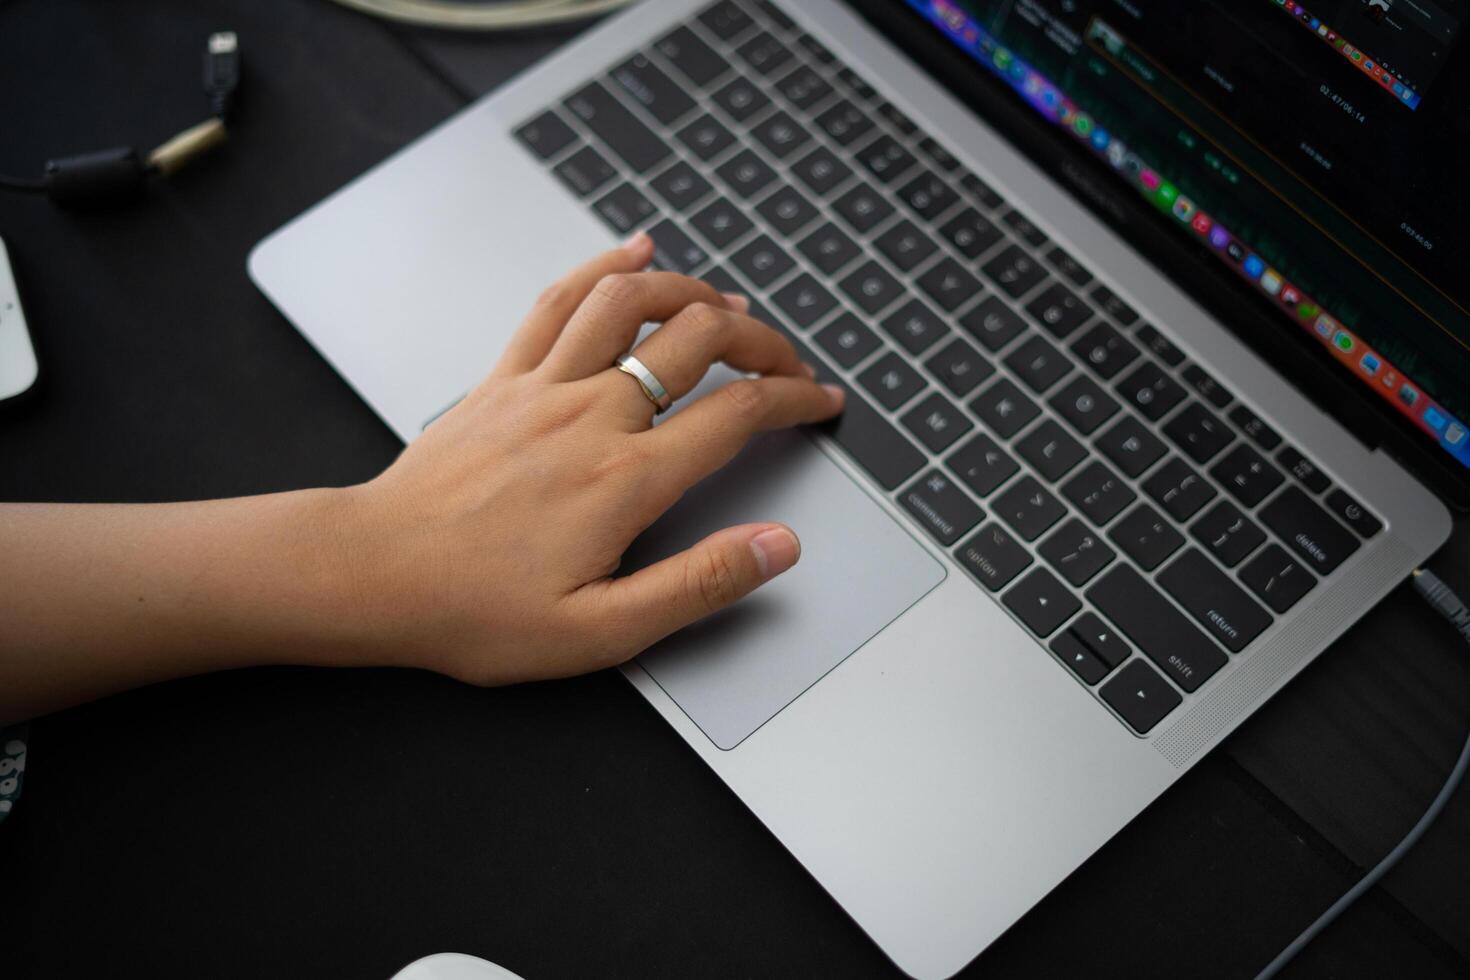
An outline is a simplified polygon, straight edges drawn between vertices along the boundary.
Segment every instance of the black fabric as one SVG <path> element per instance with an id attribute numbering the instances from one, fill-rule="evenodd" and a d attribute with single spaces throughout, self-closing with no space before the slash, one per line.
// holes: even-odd
<path id="1" fill-rule="evenodd" d="M 25 798 L 0 830 L 0 974 L 385 977 L 412 958 L 448 948 L 482 955 L 535 980 L 558 977 L 894 976 L 896 971 L 814 882 L 616 674 L 484 692 L 417 672 L 261 669 L 179 681 L 40 719 L 32 726 Z M 398 443 L 245 279 L 245 254 L 260 237 L 551 47 L 565 34 L 464 38 L 387 28 L 319 0 L 0 0 L 0 173 L 33 173 L 47 156 L 124 142 L 147 147 L 202 116 L 198 51 L 208 31 L 235 28 L 244 43 L 247 83 L 229 146 L 137 207 L 105 215 L 61 214 L 42 201 L 0 194 L 0 231 L 10 248 L 43 363 L 43 386 L 24 403 L 0 406 L 0 500 L 146 500 L 196 498 L 365 480 L 393 459 Z M 978 960 L 973 976 L 1240 976 L 1252 974 L 1407 830 L 1448 772 L 1470 717 L 1470 671 L 1458 640 L 1401 589 Z M 1291 976 L 1446 977 L 1470 974 L 1470 802 L 1462 795 L 1399 870 L 1301 957 Z M 1470 594 L 1470 529 L 1463 525 L 1435 568 Z"/>

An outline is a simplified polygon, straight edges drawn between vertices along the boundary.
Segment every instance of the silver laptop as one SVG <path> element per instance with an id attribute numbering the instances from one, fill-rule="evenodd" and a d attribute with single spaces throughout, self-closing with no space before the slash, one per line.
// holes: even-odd
<path id="1" fill-rule="evenodd" d="M 652 231 L 660 264 L 742 292 L 850 397 L 842 419 L 820 430 L 767 436 L 685 499 L 635 546 L 630 565 L 652 560 L 737 520 L 786 520 L 803 536 L 803 563 L 733 611 L 675 636 L 624 669 L 629 680 L 903 971 L 945 978 L 970 961 L 1295 675 L 1448 537 L 1447 507 L 1395 459 L 1406 454 L 1462 483 L 1470 456 L 1453 406 L 1466 404 L 1464 280 L 1453 275 L 1460 204 L 1399 191 L 1392 178 L 1455 164 L 1432 141 L 1404 150 L 1435 119 L 1434 34 L 1407 42 L 1393 23 L 1418 16 L 1406 3 L 1328 26 L 1285 5 L 1087 0 L 800 0 L 648 0 L 599 26 L 270 236 L 249 259 L 253 279 L 405 442 L 481 379 L 539 289 L 575 261 L 640 228 Z"/>

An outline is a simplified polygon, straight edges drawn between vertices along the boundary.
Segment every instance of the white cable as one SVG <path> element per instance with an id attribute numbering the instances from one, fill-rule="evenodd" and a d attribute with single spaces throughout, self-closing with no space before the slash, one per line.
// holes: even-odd
<path id="1" fill-rule="evenodd" d="M 367 14 L 408 24 L 454 30 L 475 31 L 511 30 L 562 24 L 611 12 L 628 5 L 633 0 L 507 0 L 485 3 L 452 2 L 448 0 L 333 0 L 340 4 Z"/>

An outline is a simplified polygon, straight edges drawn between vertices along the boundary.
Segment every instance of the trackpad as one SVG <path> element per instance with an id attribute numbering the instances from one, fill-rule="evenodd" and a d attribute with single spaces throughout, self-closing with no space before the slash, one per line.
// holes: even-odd
<path id="1" fill-rule="evenodd" d="M 672 636 L 643 654 L 637 661 L 719 749 L 733 748 L 880 631 L 944 579 L 946 570 L 803 434 L 786 430 L 757 438 L 728 467 L 692 490 L 632 546 L 623 568 L 638 568 L 684 549 L 722 527 L 747 522 L 780 521 L 793 528 L 802 540 L 802 556 L 797 566 L 727 610 Z"/>

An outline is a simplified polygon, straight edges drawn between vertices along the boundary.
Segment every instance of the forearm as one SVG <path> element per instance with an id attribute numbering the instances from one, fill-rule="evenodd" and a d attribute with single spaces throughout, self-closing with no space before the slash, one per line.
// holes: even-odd
<path id="1" fill-rule="evenodd" d="M 329 664 L 373 662 L 369 637 L 359 622 L 359 585 L 345 572 L 356 566 L 341 528 L 347 491 L 314 490 L 229 500 L 159 505 L 0 505 L 0 724 L 40 714 L 129 688 L 181 676 L 266 663 Z"/>

